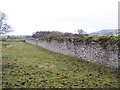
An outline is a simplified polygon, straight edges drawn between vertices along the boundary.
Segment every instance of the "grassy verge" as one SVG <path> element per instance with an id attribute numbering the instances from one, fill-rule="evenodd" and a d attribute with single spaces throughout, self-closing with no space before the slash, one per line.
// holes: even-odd
<path id="1" fill-rule="evenodd" d="M 3 87 L 6 88 L 21 88 L 19 87 L 26 88 L 106 88 L 117 88 L 118 86 L 118 81 L 117 70 L 114 70 L 101 66 L 91 63 L 75 58 L 72 57 L 59 54 L 53 53 L 45 49 L 30 45 L 23 42 L 4 42 L 2 43 L 3 47 L 3 54 L 2 58 L 3 64 Z"/>

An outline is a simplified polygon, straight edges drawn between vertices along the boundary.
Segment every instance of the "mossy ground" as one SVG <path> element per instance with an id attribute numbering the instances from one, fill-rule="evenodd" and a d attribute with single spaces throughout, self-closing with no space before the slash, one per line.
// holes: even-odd
<path id="1" fill-rule="evenodd" d="M 100 66 L 96 64 L 90 63 L 86 61 L 68 56 L 63 55 L 54 53 L 42 48 L 30 45 L 23 42 L 3 42 L 2 45 L 3 45 L 2 52 L 3 72 L 3 88 L 49 88 L 118 88 L 118 79 L 117 70 L 111 69 L 106 67 Z"/>

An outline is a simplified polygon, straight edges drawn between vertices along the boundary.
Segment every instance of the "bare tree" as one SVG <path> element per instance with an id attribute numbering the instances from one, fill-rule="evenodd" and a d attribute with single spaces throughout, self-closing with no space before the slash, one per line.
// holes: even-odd
<path id="1" fill-rule="evenodd" d="M 12 31 L 11 25 L 10 27 L 7 23 L 7 18 L 6 14 L 0 11 L 0 35 L 3 34 L 5 34 Z"/>
<path id="2" fill-rule="evenodd" d="M 82 29 L 78 29 L 77 31 L 80 36 L 86 36 L 88 34 Z"/>

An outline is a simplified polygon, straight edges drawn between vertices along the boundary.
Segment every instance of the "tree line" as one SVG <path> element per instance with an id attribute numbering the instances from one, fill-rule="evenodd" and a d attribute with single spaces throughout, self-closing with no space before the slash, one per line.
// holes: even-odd
<path id="1" fill-rule="evenodd" d="M 54 36 L 74 36 L 72 37 L 77 36 L 88 36 L 88 35 L 84 30 L 80 29 L 78 29 L 77 32 L 77 34 L 69 33 L 67 32 L 65 33 L 57 31 L 38 31 L 34 33 L 33 33 L 32 37 L 35 38 L 47 37 Z"/>

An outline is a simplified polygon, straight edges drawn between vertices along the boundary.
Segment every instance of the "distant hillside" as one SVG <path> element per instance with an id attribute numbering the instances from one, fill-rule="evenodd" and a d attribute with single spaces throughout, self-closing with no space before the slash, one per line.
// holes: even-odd
<path id="1" fill-rule="evenodd" d="M 114 36 L 118 36 L 118 29 L 104 29 L 102 30 L 101 30 L 97 32 L 90 33 L 89 36 L 96 36 L 94 35 L 101 36 L 109 36 L 113 35 Z"/>

